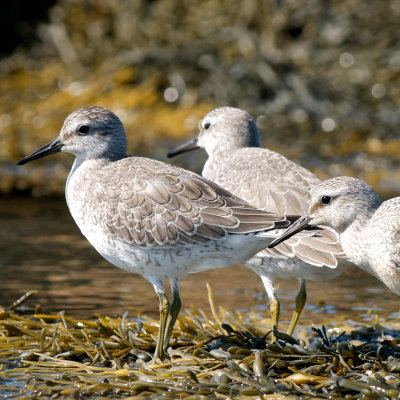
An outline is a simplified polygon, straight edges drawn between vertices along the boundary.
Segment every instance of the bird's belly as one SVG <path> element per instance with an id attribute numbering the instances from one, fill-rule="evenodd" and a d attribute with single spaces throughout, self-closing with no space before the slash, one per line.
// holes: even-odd
<path id="1" fill-rule="evenodd" d="M 263 256 L 260 252 L 245 264 L 258 274 L 268 276 L 274 279 L 278 278 L 285 279 L 302 279 L 320 281 L 333 278 L 341 274 L 345 268 L 345 266 L 337 266 L 336 268 L 332 268 L 324 266 L 316 266 L 305 262 L 297 258 L 277 259 Z"/>
<path id="2" fill-rule="evenodd" d="M 86 210 L 82 210 L 70 201 L 69 204 L 71 213 L 82 233 L 96 250 L 109 262 L 118 267 L 141 275 L 149 280 L 182 277 L 190 274 L 244 263 L 249 258 L 266 244 L 267 239 L 248 236 L 232 235 L 220 241 L 212 241 L 205 243 L 189 245 L 181 244 L 166 246 L 159 245 L 147 246 L 141 246 L 135 243 L 128 243 L 118 239 L 107 232 L 106 228 L 102 222 L 91 217 L 91 213 Z"/>
<path id="3" fill-rule="evenodd" d="M 216 247 L 214 243 L 207 245 L 179 246 L 181 245 L 169 246 L 155 246 L 151 247 L 125 243 L 117 240 L 108 241 L 103 237 L 90 234 L 85 234 L 89 241 L 103 257 L 116 266 L 131 272 L 137 273 L 149 280 L 172 278 L 180 278 L 189 274 L 201 272 L 230 266 L 235 264 L 235 257 L 232 253 L 232 248 L 228 246 L 220 245 Z"/>

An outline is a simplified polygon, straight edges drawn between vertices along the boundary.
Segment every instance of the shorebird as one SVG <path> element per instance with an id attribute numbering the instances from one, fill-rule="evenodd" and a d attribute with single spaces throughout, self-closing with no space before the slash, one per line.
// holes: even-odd
<path id="1" fill-rule="evenodd" d="M 199 124 L 199 135 L 186 143 L 169 152 L 168 157 L 202 147 L 209 155 L 201 174 L 258 208 L 280 214 L 304 214 L 308 207 L 311 188 L 321 182 L 316 176 L 306 169 L 275 152 L 261 147 L 260 135 L 254 119 L 245 110 L 229 107 L 222 107 L 209 112 Z M 296 278 L 300 280 L 300 289 L 296 299 L 294 312 L 287 333 L 292 334 L 306 301 L 306 291 L 305 280 L 326 280 L 338 275 L 347 267 L 342 263 L 338 264 L 338 258 L 343 253 L 336 234 L 326 229 L 318 237 L 304 237 L 292 239 L 273 249 L 264 249 L 245 264 L 260 276 L 268 296 L 273 325 L 278 326 L 280 306 L 274 285 L 277 278 L 291 279 Z"/>
<path id="2" fill-rule="evenodd" d="M 350 261 L 365 271 L 373 275 L 385 284 L 395 294 L 400 295 L 400 197 L 393 198 L 384 202 L 380 200 L 378 195 L 371 186 L 362 181 L 355 178 L 342 176 L 327 180 L 312 189 L 310 206 L 307 215 L 300 219 L 295 223 L 278 239 L 272 242 L 270 246 L 275 246 L 303 229 L 313 226 L 324 226 L 335 230 L 339 235 L 343 250 Z"/>
<path id="3" fill-rule="evenodd" d="M 109 110 L 99 107 L 91 107 L 75 110 L 66 119 L 58 137 L 20 160 L 19 165 L 61 151 L 71 153 L 76 157 L 66 183 L 66 200 L 72 216 L 83 234 L 98 252 L 112 264 L 129 271 L 139 273 L 152 284 L 159 298 L 160 326 L 154 358 L 165 359 L 172 330 L 180 309 L 179 279 L 187 274 L 243 263 L 271 242 L 270 237 L 277 237 L 276 231 L 290 225 L 289 218 L 259 210 L 207 179 L 184 169 L 151 159 L 127 155 L 127 141 L 124 128 L 118 117 Z M 167 279 L 172 287 L 172 303 L 168 300 L 163 283 Z"/>

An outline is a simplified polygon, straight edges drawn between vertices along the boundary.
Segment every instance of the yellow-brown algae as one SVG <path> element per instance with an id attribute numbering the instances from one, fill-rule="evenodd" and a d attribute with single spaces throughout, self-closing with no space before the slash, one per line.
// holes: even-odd
<path id="1" fill-rule="evenodd" d="M 218 310 L 219 316 L 225 315 L 222 326 L 199 310 L 193 308 L 180 317 L 173 334 L 173 348 L 170 352 L 171 361 L 160 364 L 147 363 L 154 348 L 152 335 L 157 329 L 157 322 L 145 317 L 140 325 L 126 317 L 116 318 L 98 316 L 96 320 L 88 321 L 70 318 L 66 315 L 20 315 L 10 310 L 3 310 L 0 322 L 0 357 L 2 361 L 0 377 L 8 385 L 0 385 L 0 392 L 22 397 L 53 396 L 91 396 L 115 398 L 130 396 L 183 398 L 201 396 L 208 398 L 293 398 L 299 397 L 336 398 L 347 395 L 353 398 L 396 398 L 400 384 L 399 347 L 400 340 L 394 332 L 381 327 L 360 327 L 338 341 L 325 330 L 308 331 L 310 344 L 295 342 L 294 338 L 281 339 L 275 343 L 269 343 L 255 314 L 251 316 Z M 203 327 L 197 335 L 199 323 Z"/>

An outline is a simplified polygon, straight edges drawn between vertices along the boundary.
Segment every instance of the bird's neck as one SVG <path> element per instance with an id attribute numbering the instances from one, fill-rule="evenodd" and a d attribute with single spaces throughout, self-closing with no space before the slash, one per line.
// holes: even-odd
<path id="1" fill-rule="evenodd" d="M 73 165 L 67 179 L 66 184 L 66 189 L 65 191 L 67 204 L 70 205 L 69 202 L 70 193 L 76 189 L 76 185 L 80 182 L 84 182 L 85 180 L 79 179 L 79 175 L 84 175 L 93 171 L 99 170 L 101 168 L 105 165 L 110 163 L 110 160 L 102 158 L 90 159 L 79 157 L 76 157 Z"/>
<path id="2" fill-rule="evenodd" d="M 370 272 L 368 266 L 368 249 L 365 244 L 366 240 L 365 235 L 366 229 L 365 229 L 369 221 L 373 215 L 376 209 L 371 210 L 358 214 L 352 222 L 344 231 L 340 233 L 340 238 L 343 249 L 350 261 L 366 271 Z"/>
<path id="3" fill-rule="evenodd" d="M 203 169 L 202 174 L 205 178 L 218 182 L 218 175 L 221 168 L 224 164 L 224 160 L 228 158 L 233 156 L 233 154 L 239 149 L 235 147 L 231 147 L 229 148 L 218 148 L 213 150 L 212 152 L 208 153 L 208 158 L 204 165 Z"/>

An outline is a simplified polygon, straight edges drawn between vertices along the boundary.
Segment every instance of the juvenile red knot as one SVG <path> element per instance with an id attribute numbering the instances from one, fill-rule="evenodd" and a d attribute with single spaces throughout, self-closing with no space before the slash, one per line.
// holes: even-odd
<path id="1" fill-rule="evenodd" d="M 127 142 L 124 128 L 118 117 L 110 111 L 99 107 L 90 107 L 74 111 L 66 119 L 58 137 L 19 161 L 20 165 L 47 155 L 62 151 L 71 153 L 76 157 L 66 183 L 66 200 L 72 216 L 83 234 L 98 252 L 111 263 L 129 271 L 139 273 L 152 284 L 159 298 L 160 318 L 160 327 L 155 354 L 155 358 L 165 358 L 172 330 L 180 309 L 179 279 L 188 274 L 243 263 L 271 242 L 270 237 L 277 238 L 277 230 L 291 225 L 288 218 L 257 209 L 209 180 L 186 170 L 152 159 L 127 155 Z M 164 279 L 169 279 L 172 290 L 172 301 L 170 305 L 163 284 Z"/>
<path id="2" fill-rule="evenodd" d="M 277 153 L 261 147 L 260 135 L 254 120 L 245 110 L 229 107 L 222 107 L 209 112 L 199 124 L 199 136 L 167 153 L 169 157 L 201 147 L 207 152 L 208 157 L 201 174 L 260 209 L 285 215 L 302 214 L 307 210 L 311 187 L 321 183 L 319 179 L 311 172 Z M 337 276 L 347 267 L 344 262 L 337 264 L 342 250 L 336 234 L 328 230 L 324 230 L 319 237 L 303 237 L 288 241 L 274 249 L 264 249 L 245 264 L 260 276 L 269 298 L 273 324 L 278 325 L 280 305 L 276 296 L 274 284 L 277 278 L 289 279 L 298 278 L 300 282 L 300 290 L 297 296 L 295 308 L 287 333 L 292 334 L 306 301 L 306 293 L 305 280 L 325 280 Z"/>

